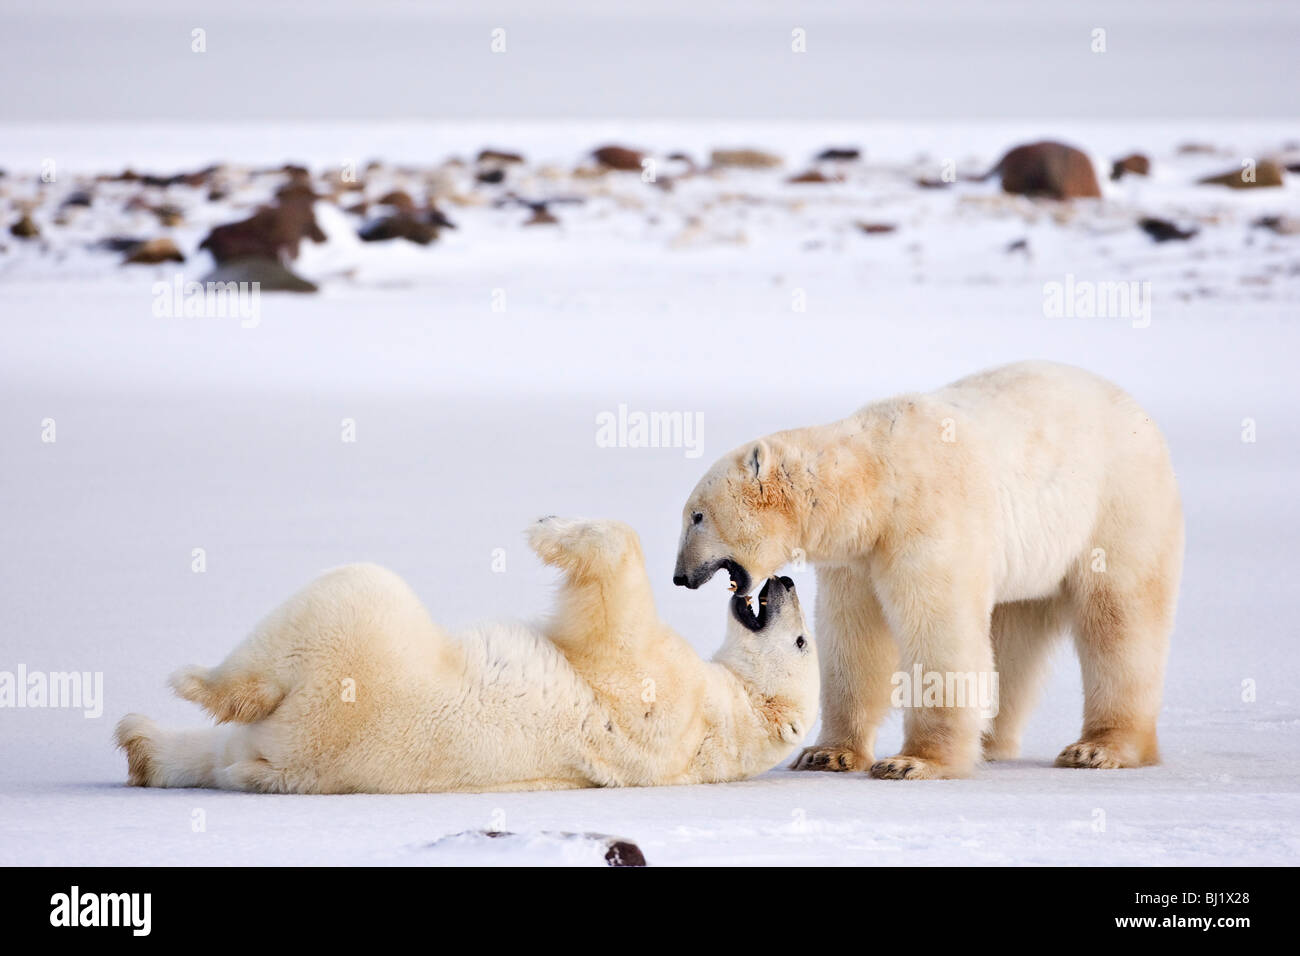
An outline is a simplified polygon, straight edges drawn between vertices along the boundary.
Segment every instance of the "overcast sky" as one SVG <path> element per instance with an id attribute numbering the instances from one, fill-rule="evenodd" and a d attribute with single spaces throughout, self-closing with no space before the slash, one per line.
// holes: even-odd
<path id="1" fill-rule="evenodd" d="M 1296 117 L 1300 74 L 1300 4 L 1282 0 L 1108 0 L 1099 4 L 1050 0 L 948 0 L 920 3 L 643 0 L 421 3 L 404 0 L 320 0 L 316 3 L 63 0 L 0 0 L 0 121 L 527 118 L 744 118 L 795 119 Z M 191 52 L 191 30 L 206 30 L 206 53 Z M 792 30 L 805 29 L 807 53 L 792 52 Z M 505 29 L 505 53 L 491 52 L 493 29 Z M 1092 52 L 1095 28 L 1105 29 L 1105 53 Z"/>

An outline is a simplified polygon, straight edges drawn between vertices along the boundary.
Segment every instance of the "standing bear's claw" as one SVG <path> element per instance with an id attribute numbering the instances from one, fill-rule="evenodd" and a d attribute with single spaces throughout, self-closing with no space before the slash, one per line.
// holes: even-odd
<path id="1" fill-rule="evenodd" d="M 919 758 L 901 755 L 874 762 L 870 769 L 871 776 L 877 779 L 899 780 L 936 779 L 946 776 L 941 767 L 933 762 Z"/>
<path id="2" fill-rule="evenodd" d="M 804 749 L 791 764 L 789 769 L 803 771 L 816 771 L 845 772 L 865 770 L 871 759 L 844 748 L 835 747 L 813 746 Z"/>

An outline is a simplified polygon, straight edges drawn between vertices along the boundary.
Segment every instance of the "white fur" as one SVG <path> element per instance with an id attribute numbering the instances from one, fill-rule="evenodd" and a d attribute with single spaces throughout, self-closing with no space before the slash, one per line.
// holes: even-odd
<path id="1" fill-rule="evenodd" d="M 976 707 L 909 709 L 903 753 L 873 764 L 876 728 L 889 706 L 892 674 L 919 666 L 928 673 L 979 673 L 996 667 L 1001 691 L 997 715 L 983 737 L 985 757 L 1015 756 L 1052 638 L 1068 628 L 1074 633 L 1084 673 L 1085 715 L 1082 737 L 1057 758 L 1061 766 L 1130 767 L 1158 760 L 1155 726 L 1182 562 L 1183 522 L 1175 478 L 1160 430 L 1131 398 L 1109 382 L 1070 366 L 1031 361 L 986 371 L 929 394 L 908 395 L 868 406 L 842 421 L 775 434 L 737 449 L 712 466 L 685 504 L 678 576 L 695 587 L 720 559 L 735 561 L 756 578 L 770 575 L 793 556 L 802 555 L 818 569 L 817 619 L 822 648 L 823 734 L 795 765 L 818 769 L 870 768 L 877 777 L 964 776 L 979 756 L 981 723 Z"/>
<path id="2" fill-rule="evenodd" d="M 533 527 L 529 540 L 542 559 L 566 572 L 555 614 L 546 625 L 484 624 L 453 638 L 438 628 L 401 578 L 375 565 L 351 565 L 326 573 L 278 608 L 216 669 L 186 668 L 172 678 L 176 691 L 232 725 L 198 730 L 164 731 L 146 718 L 129 714 L 118 727 L 118 743 L 127 751 L 132 783 L 164 787 L 207 787 L 296 793 L 478 791 L 673 784 L 734 780 L 768 769 L 791 751 L 815 719 L 817 666 L 810 638 L 802 650 L 794 642 L 807 631 L 794 596 L 757 635 L 729 616 L 726 642 L 712 663 L 705 663 L 656 615 L 637 537 L 622 523 L 548 519 Z"/>

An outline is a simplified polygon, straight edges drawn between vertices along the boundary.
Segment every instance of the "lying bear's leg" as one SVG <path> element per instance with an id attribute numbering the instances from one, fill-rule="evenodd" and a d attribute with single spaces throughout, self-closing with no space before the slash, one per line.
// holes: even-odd
<path id="1" fill-rule="evenodd" d="M 542 561 L 565 572 L 564 585 L 558 597 L 558 607 L 547 633 L 551 640 L 563 648 L 601 640 L 622 639 L 631 634 L 651 632 L 647 624 L 658 619 L 638 537 L 630 527 L 618 521 L 553 518 L 542 518 L 528 530 L 529 543 Z"/>
<path id="2" fill-rule="evenodd" d="M 984 597 L 991 592 L 973 573 L 942 567 L 922 569 L 911 563 L 907 574 L 884 580 L 877 574 L 877 592 L 900 641 L 905 738 L 902 753 L 873 763 L 870 774 L 880 779 L 920 779 L 968 776 L 979 756 L 980 734 L 988 702 L 980 700 L 979 687 L 989 685 L 994 663 L 989 635 L 992 604 Z"/>
<path id="3" fill-rule="evenodd" d="M 866 569 L 836 566 L 819 568 L 816 617 L 817 641 L 821 674 L 821 709 L 822 727 L 818 743 L 803 750 L 791 765 L 791 769 L 837 771 L 866 770 L 872 764 L 877 727 L 890 707 L 891 676 L 898 668 L 898 650 Z"/>
<path id="4" fill-rule="evenodd" d="M 1169 583 L 1156 576 L 1131 589 L 1097 574 L 1098 579 L 1081 588 L 1076 597 L 1076 642 L 1082 670 L 1084 693 L 1084 726 L 1078 741 L 1063 750 L 1055 762 L 1059 767 L 1114 768 L 1144 766 L 1159 761 L 1156 724 L 1161 702 L 1169 633 L 1172 627 L 1172 591 Z"/>
<path id="5" fill-rule="evenodd" d="M 991 725 L 983 736 L 983 755 L 988 760 L 1012 759 L 1018 756 L 1024 725 L 1037 699 L 1051 648 L 1064 629 L 1067 604 L 1062 596 L 1044 599 L 997 604 L 992 614 L 991 637 L 997 675 L 997 693 Z"/>

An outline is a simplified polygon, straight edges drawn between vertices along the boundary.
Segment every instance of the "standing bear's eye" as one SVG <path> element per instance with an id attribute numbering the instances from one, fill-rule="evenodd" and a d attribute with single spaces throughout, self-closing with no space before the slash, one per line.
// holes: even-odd
<path id="1" fill-rule="evenodd" d="M 699 512 L 695 512 L 692 516 L 692 522 L 697 525 L 701 523 L 703 519 L 703 514 Z"/>
<path id="2" fill-rule="evenodd" d="M 805 637 L 801 635 L 796 639 L 795 644 L 797 648 L 802 649 L 805 647 L 806 643 Z"/>

